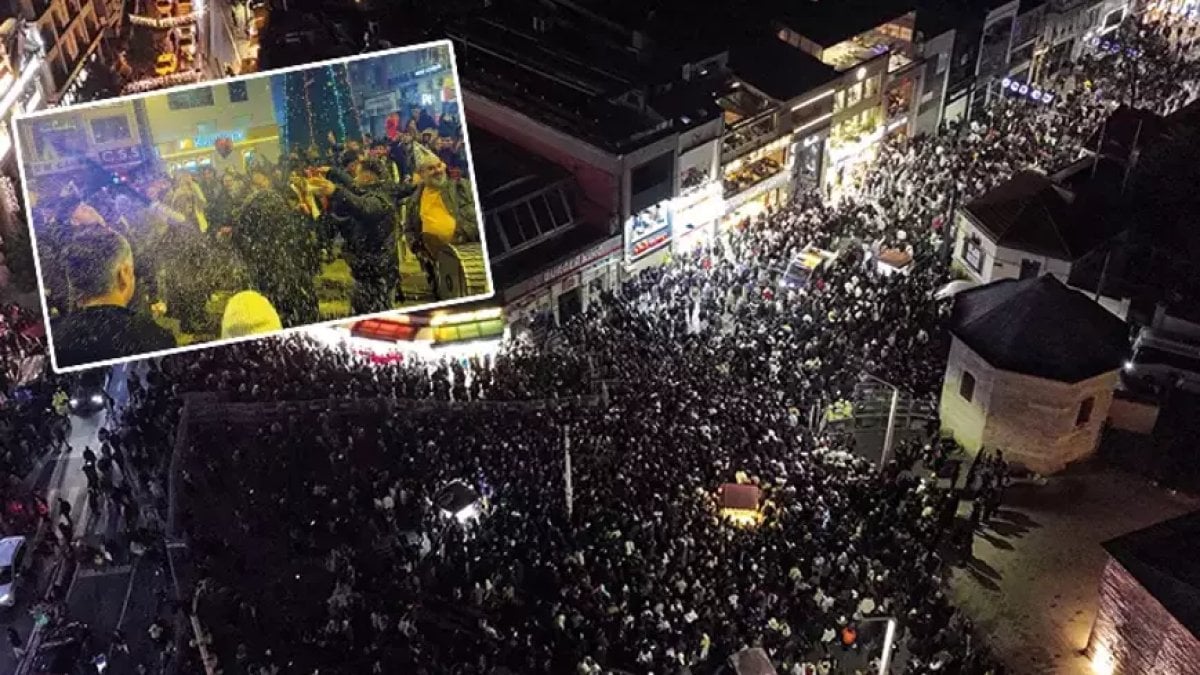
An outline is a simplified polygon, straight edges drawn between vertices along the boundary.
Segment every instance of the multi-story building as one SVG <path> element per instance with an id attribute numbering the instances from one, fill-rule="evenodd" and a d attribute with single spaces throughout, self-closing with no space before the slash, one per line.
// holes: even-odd
<path id="1" fill-rule="evenodd" d="M 822 172 L 825 190 L 834 192 L 854 185 L 877 153 L 878 144 L 889 134 L 912 134 L 915 127 L 924 71 L 914 41 L 916 13 L 912 2 L 862 0 L 853 2 L 792 3 L 774 19 L 778 38 L 835 70 L 838 76 L 832 90 L 831 123 Z"/>
<path id="2" fill-rule="evenodd" d="M 409 66 L 404 72 L 397 72 L 395 61 L 391 59 L 362 59 L 346 63 L 355 108 L 359 111 L 362 129 L 377 138 L 385 137 L 387 117 L 394 112 L 408 112 L 412 106 L 436 107 L 444 106 L 449 110 L 457 107 L 457 92 L 453 80 L 453 67 L 448 49 L 434 47 L 405 53 L 405 64 Z"/>
<path id="3" fill-rule="evenodd" d="M 82 86 L 86 83 L 90 75 L 88 65 L 100 57 L 100 49 L 105 36 L 116 30 L 123 17 L 122 3 L 118 0 L 9 0 L 14 14 L 35 25 L 45 51 L 42 78 L 49 105 L 67 105 L 75 102 Z"/>
<path id="4" fill-rule="evenodd" d="M 276 163 L 280 154 L 279 136 L 268 77 L 196 88 L 110 103 L 23 120 L 19 127 L 26 176 L 31 192 L 43 192 L 41 181 L 59 182 L 72 179 L 73 175 L 98 167 L 118 173 L 153 163 L 167 169 L 242 166 L 258 155 Z M 221 137 L 231 138 L 233 149 L 225 156 L 214 147 Z"/>
<path id="5" fill-rule="evenodd" d="M 17 180 L 15 143 L 11 135 L 12 120 L 15 115 L 37 109 L 44 105 L 46 95 L 41 77 L 44 53 L 41 37 L 35 26 L 11 17 L 0 24 L 0 237 L 6 236 L 16 224 L 20 206 Z"/>

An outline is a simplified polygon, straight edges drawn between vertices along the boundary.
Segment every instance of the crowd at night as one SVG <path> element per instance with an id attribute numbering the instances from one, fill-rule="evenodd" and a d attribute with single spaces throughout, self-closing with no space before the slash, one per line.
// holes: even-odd
<path id="1" fill-rule="evenodd" d="M 179 511 L 198 575 L 210 585 L 199 613 L 227 672 L 266 675 L 285 673 L 539 673 L 712 673 L 744 647 L 763 647 L 780 673 L 803 675 L 867 671 L 883 645 L 864 619 L 895 617 L 904 673 L 1005 674 L 983 635 L 948 598 L 945 582 L 964 540 L 952 527 L 960 496 L 935 482 L 930 472 L 957 452 L 953 444 L 905 440 L 884 471 L 857 452 L 851 434 L 808 426 L 809 413 L 849 397 L 865 373 L 898 384 L 917 400 L 935 401 L 950 341 L 944 324 L 952 304 L 935 293 L 949 279 L 941 239 L 950 202 L 969 200 L 1025 167 L 1052 170 L 1075 160 L 1106 114 L 1134 94 L 1123 52 L 1076 64 L 1073 91 L 1048 104 L 1003 97 L 974 120 L 932 136 L 890 143 L 858 193 L 831 204 L 812 192 L 737 226 L 728 236 L 630 279 L 560 327 L 544 321 L 485 358 L 380 364 L 307 334 L 268 338 L 163 358 L 131 392 L 131 408 L 111 443 L 138 458 L 139 472 L 165 486 L 171 435 L 187 392 L 211 393 L 230 403 L 347 400 L 320 413 L 202 421 L 189 430 L 190 447 L 179 465 Z M 238 234 L 239 195 L 264 195 L 256 213 L 301 217 L 311 205 L 286 187 L 324 164 L 387 181 L 413 155 L 394 153 L 420 129 L 389 143 L 336 143 L 318 157 L 299 151 L 279 166 L 258 165 L 245 175 L 156 177 L 146 189 L 148 213 L 200 213 L 174 201 L 201 195 L 208 233 L 228 232 L 229 258 L 253 255 Z M 1138 35 L 1137 105 L 1166 113 L 1195 98 L 1200 72 L 1192 48 L 1194 32 Z M 753 483 L 765 496 L 761 524 L 742 527 L 720 517 L 717 489 L 727 483 Z M 979 491 L 970 522 L 983 529 L 1003 501 L 1005 464 L 993 455 L 971 469 Z M 65 231 L 119 223 L 121 211 L 100 192 L 48 216 Z M 479 517 L 465 526 L 439 512 L 437 497 L 454 480 L 469 485 L 481 498 Z M 801 285 L 780 284 L 784 270 L 809 246 L 838 253 Z M 883 274 L 876 261 L 889 248 L 912 256 L 908 273 Z M 294 303 L 272 299 L 281 316 L 314 311 L 303 292 Z M 321 261 L 320 229 L 302 237 L 314 272 Z M 189 275 L 159 258 L 143 276 Z M 433 169 L 444 173 L 455 159 L 445 156 Z M 181 248 L 166 254 L 192 259 L 194 252 Z"/>
<path id="2" fill-rule="evenodd" d="M 168 171 L 161 161 L 151 161 L 126 172 L 112 172 L 99 165 L 34 181 L 34 218 L 58 364 L 67 367 L 225 338 L 234 338 L 458 297 L 461 289 L 441 288 L 434 264 L 447 246 L 479 243 L 480 234 L 457 105 L 413 106 L 392 115 L 386 135 L 376 139 L 358 129 L 352 135 L 305 136 L 302 143 L 289 144 L 277 163 L 257 154 L 240 166 L 211 164 Z M 424 279 L 422 297 L 406 297 L 401 276 L 402 247 L 419 261 Z M 48 134 L 37 142 L 56 149 L 56 156 L 71 156 L 71 148 Z M 216 139 L 218 154 L 232 149 L 232 139 Z M 344 273 L 334 264 L 345 260 Z"/>

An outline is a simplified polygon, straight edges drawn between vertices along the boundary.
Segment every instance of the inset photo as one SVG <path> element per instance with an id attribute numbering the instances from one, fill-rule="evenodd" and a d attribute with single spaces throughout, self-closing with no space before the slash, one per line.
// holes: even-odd
<path id="1" fill-rule="evenodd" d="M 14 123 L 54 367 L 59 372 L 394 311 L 428 308 L 490 297 L 493 290 L 452 48 L 448 40 L 336 61 L 21 116 Z"/>

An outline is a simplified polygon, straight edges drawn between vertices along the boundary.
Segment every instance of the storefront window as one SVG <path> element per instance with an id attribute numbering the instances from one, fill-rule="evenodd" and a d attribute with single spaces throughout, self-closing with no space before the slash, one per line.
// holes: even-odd
<path id="1" fill-rule="evenodd" d="M 131 135 L 128 119 L 125 114 L 91 119 L 91 125 L 94 138 L 97 144 L 105 144 L 129 139 Z"/>
<path id="2" fill-rule="evenodd" d="M 846 104 L 847 107 L 852 107 L 858 104 L 863 99 L 863 90 L 862 83 L 856 83 L 848 89 L 847 93 Z"/>
<path id="3" fill-rule="evenodd" d="M 879 95 L 881 76 L 876 76 L 864 81 L 865 91 L 864 97 L 869 99 Z"/>

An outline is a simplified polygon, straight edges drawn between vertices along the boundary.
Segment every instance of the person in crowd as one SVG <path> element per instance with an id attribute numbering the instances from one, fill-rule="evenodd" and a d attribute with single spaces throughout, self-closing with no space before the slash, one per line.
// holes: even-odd
<path id="1" fill-rule="evenodd" d="M 222 321 L 221 338 L 234 338 L 273 332 L 283 329 L 277 312 L 265 296 L 254 291 L 242 291 L 229 298 L 225 307 Z"/>
<path id="2" fill-rule="evenodd" d="M 480 242 L 479 227 L 475 209 L 474 198 L 469 181 L 462 179 L 450 179 L 446 173 L 446 165 L 433 153 L 419 145 L 414 148 L 419 185 L 407 200 L 404 233 L 408 246 L 420 259 L 430 285 L 439 298 L 441 291 L 434 268 L 434 262 L 445 247 L 455 244 Z"/>
<path id="3" fill-rule="evenodd" d="M 316 322 L 319 317 L 315 280 L 319 257 L 316 248 L 314 231 L 273 187 L 269 170 L 257 166 L 251 175 L 251 188 L 235 211 L 232 224 L 231 239 L 241 259 L 245 263 L 252 286 L 268 298 L 278 311 L 285 327 L 300 326 Z"/>
<path id="4" fill-rule="evenodd" d="M 68 367 L 130 355 L 153 352 L 174 347 L 176 342 L 169 331 L 159 326 L 148 315 L 131 312 L 128 307 L 134 297 L 136 282 L 132 250 L 126 238 L 106 227 L 96 226 L 75 232 L 67 246 L 66 257 L 67 276 L 77 296 L 74 310 L 54 320 L 51 325 L 56 360 L 59 367 Z"/>
<path id="5" fill-rule="evenodd" d="M 388 172 L 382 159 L 369 157 L 357 161 L 354 177 L 334 167 L 324 176 L 310 180 L 316 194 L 329 199 L 331 217 L 346 244 L 354 285 L 351 298 L 351 310 L 355 315 L 381 312 L 393 307 L 394 291 L 399 274 L 395 234 L 397 196 L 393 187 L 386 184 Z"/>

